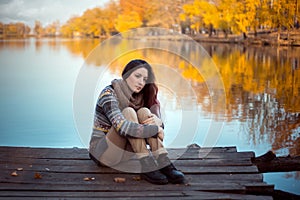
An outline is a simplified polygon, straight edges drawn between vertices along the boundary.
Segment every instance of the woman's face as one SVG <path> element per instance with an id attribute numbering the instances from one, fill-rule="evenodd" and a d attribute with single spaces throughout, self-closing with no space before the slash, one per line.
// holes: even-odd
<path id="1" fill-rule="evenodd" d="M 126 80 L 127 83 L 130 89 L 135 93 L 139 93 L 144 87 L 148 78 L 148 70 L 146 68 L 142 67 L 143 68 L 139 68 L 133 71 L 130 75 Z"/>

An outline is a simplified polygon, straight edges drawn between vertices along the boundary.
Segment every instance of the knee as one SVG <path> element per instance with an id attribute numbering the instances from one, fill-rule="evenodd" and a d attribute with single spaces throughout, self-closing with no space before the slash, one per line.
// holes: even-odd
<path id="1" fill-rule="evenodd" d="M 135 110 L 134 109 L 130 107 L 127 107 L 123 109 L 122 113 L 126 119 L 134 122 L 138 122 L 137 114 Z"/>
<path id="2" fill-rule="evenodd" d="M 139 121 L 143 121 L 147 119 L 151 113 L 151 112 L 148 108 L 144 107 L 140 108 L 137 112 L 137 114 Z"/>
<path id="3" fill-rule="evenodd" d="M 135 110 L 131 107 L 127 107 L 125 108 L 124 108 L 122 112 L 124 116 L 127 115 L 136 115 L 136 114 Z"/>
<path id="4" fill-rule="evenodd" d="M 138 115 L 146 113 L 147 114 L 151 114 L 151 112 L 148 108 L 144 107 L 140 108 L 137 112 Z"/>

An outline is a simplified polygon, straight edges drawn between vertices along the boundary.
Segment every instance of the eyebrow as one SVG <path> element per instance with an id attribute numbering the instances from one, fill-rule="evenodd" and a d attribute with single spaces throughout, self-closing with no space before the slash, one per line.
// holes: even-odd
<path id="1" fill-rule="evenodd" d="M 138 72 L 134 73 L 137 75 L 139 75 L 143 76 L 144 75 Z M 148 79 L 148 76 L 143 77 L 146 78 Z"/>

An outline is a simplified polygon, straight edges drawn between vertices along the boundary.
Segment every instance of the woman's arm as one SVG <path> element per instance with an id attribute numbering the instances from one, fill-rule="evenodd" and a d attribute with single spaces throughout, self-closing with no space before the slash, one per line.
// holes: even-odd
<path id="1" fill-rule="evenodd" d="M 161 118 L 160 105 L 158 101 L 156 104 L 152 105 L 150 109 L 151 113 L 155 114 L 156 115 L 155 117 L 156 125 L 157 125 L 163 128 L 164 130 L 164 124 Z"/>
<path id="2" fill-rule="evenodd" d="M 120 135 L 139 138 L 143 138 L 156 137 L 158 133 L 159 129 L 158 126 L 154 125 L 144 124 L 140 124 L 129 121 L 124 117 L 121 111 L 118 106 L 118 102 L 113 90 L 111 89 L 106 89 L 100 96 L 97 103 L 97 106 L 101 107 L 104 112 L 104 113 L 113 126 L 117 131 Z"/>

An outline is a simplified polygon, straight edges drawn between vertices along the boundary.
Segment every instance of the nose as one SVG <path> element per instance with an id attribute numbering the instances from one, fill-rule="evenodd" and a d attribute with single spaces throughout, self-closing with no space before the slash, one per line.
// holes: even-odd
<path id="1" fill-rule="evenodd" d="M 139 80 L 138 78 L 138 82 L 139 86 L 143 86 L 144 85 L 144 81 L 143 78 L 140 78 Z"/>

